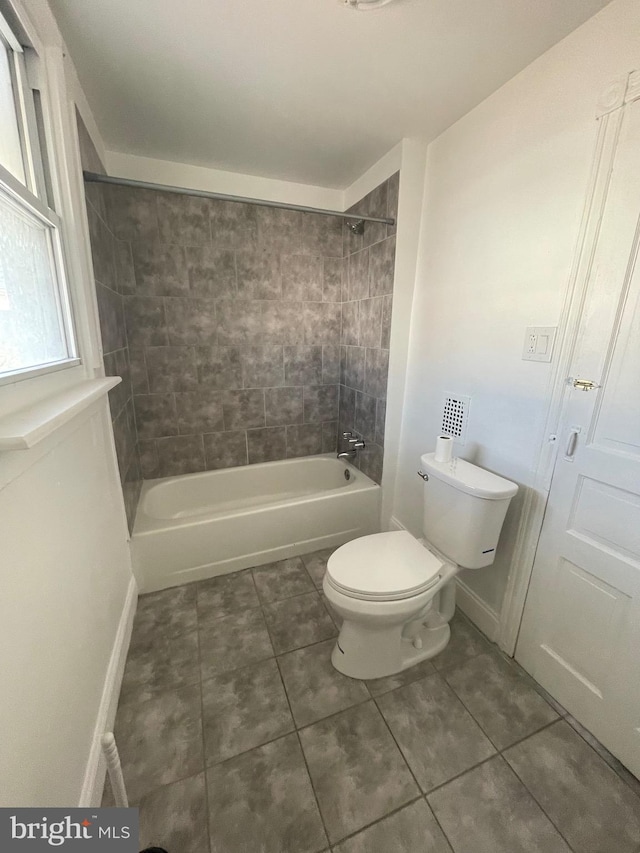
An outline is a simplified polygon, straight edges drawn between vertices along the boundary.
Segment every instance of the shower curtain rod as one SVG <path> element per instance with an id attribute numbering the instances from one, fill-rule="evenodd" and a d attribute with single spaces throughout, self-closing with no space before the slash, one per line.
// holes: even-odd
<path id="1" fill-rule="evenodd" d="M 264 200 L 188 188 L 182 188 L 156 183 L 125 178 L 120 178 L 87 171 L 83 171 L 84 181 L 134 187 L 215 199 L 237 203 L 244 203 L 262 206 L 337 217 L 352 221 L 357 224 L 364 222 L 375 222 L 393 226 L 396 222 L 394 218 L 368 216 L 292 204 L 281 202 Z"/>

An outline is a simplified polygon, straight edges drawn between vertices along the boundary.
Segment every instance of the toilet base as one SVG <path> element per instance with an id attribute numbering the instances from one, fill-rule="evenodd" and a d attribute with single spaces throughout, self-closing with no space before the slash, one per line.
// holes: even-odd
<path id="1" fill-rule="evenodd" d="M 430 628 L 424 625 L 416 631 L 415 627 L 410 638 L 402 637 L 403 625 L 398 625 L 373 631 L 369 630 L 361 623 L 345 621 L 333 650 L 331 659 L 334 667 L 343 674 L 354 679 L 370 680 L 392 675 L 407 669 L 440 653 L 448 644 L 450 637 L 450 629 L 448 623 L 441 624 L 436 627 Z"/>

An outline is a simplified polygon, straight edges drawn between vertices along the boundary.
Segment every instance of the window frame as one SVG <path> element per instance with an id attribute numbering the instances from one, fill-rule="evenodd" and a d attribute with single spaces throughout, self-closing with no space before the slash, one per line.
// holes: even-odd
<path id="1" fill-rule="evenodd" d="M 44 114 L 47 107 L 46 94 L 41 87 L 30 85 L 28 63 L 40 65 L 43 61 L 32 47 L 24 47 L 0 9 L 0 49 L 7 50 L 12 81 L 13 95 L 25 180 L 24 184 L 0 163 L 0 188 L 17 206 L 42 223 L 47 234 L 55 299 L 58 311 L 60 329 L 67 354 L 64 358 L 0 373 L 0 386 L 75 367 L 82 363 L 79 351 L 79 341 L 72 307 L 71 284 L 68 276 L 65 249 L 64 223 L 52 206 L 54 202 L 51 197 L 54 193 L 47 179 L 54 172 L 53 149 L 47 127 L 46 116 L 42 116 L 42 132 L 45 138 L 41 141 L 36 112 L 34 91 L 40 92 L 40 103 Z"/>

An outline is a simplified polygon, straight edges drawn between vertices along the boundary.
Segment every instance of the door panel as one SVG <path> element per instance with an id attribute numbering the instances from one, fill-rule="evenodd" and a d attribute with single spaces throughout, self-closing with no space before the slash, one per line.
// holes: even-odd
<path id="1" fill-rule="evenodd" d="M 569 375 L 596 382 L 596 389 L 585 392 L 568 383 L 559 439 L 559 449 L 515 656 L 532 675 L 639 777 L 640 771 L 640 266 L 637 259 L 640 240 L 640 101 L 626 104 L 601 225 L 594 244 L 584 249 L 593 253 L 586 273 L 584 302 Z"/>

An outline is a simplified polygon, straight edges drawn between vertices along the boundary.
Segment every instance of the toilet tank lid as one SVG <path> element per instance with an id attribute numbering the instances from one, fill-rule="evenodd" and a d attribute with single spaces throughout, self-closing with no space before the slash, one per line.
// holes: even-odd
<path id="1" fill-rule="evenodd" d="M 445 463 L 435 461 L 435 453 L 429 453 L 421 456 L 422 467 L 426 473 L 466 493 L 483 499 L 496 500 L 511 498 L 518 492 L 517 484 L 459 458 L 454 458 L 450 461 Z"/>

